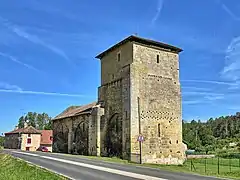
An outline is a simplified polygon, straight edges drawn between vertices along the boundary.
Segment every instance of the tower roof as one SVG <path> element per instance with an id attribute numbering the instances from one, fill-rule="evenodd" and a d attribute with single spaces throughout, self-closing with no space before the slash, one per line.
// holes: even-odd
<path id="1" fill-rule="evenodd" d="M 178 53 L 182 51 L 183 50 L 179 48 L 171 45 L 156 41 L 148 39 L 143 38 L 136 36 L 132 35 L 128 37 L 116 44 L 111 47 L 105 51 L 96 56 L 96 58 L 100 59 L 108 53 L 122 45 L 128 42 L 136 42 L 147 45 L 152 46 L 159 47 L 165 49 L 167 49 L 174 52 Z"/>

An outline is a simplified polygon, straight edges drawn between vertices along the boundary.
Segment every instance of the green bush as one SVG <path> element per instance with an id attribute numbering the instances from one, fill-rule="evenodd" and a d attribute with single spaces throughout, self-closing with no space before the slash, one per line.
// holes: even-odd
<path id="1" fill-rule="evenodd" d="M 226 158 L 235 158 L 239 159 L 240 157 L 240 153 L 221 153 L 223 154 L 218 154 L 219 157 Z"/>

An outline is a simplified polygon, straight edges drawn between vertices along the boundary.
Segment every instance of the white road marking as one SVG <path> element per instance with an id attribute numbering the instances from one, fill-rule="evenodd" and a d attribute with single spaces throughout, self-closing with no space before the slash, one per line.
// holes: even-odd
<path id="1" fill-rule="evenodd" d="M 103 171 L 110 173 L 121 175 L 134 178 L 145 180 L 168 180 L 166 179 L 145 175 L 129 172 L 115 169 L 104 167 L 93 165 L 88 164 L 79 162 L 77 162 L 69 160 L 62 159 L 51 157 L 46 156 L 42 156 L 34 154 L 29 153 L 19 152 L 15 151 L 15 153 L 23 154 L 33 156 L 39 156 L 41 158 L 52 160 L 65 163 L 71 164 L 75 165 L 92 169 Z"/>
<path id="2" fill-rule="evenodd" d="M 15 151 L 11 151 L 18 154 L 22 154 L 27 155 L 38 157 L 40 155 L 28 153 Z"/>
<path id="3" fill-rule="evenodd" d="M 134 173 L 129 172 L 115 169 L 103 167 L 87 164 L 73 161 L 67 160 L 56 158 L 44 156 L 40 156 L 43 158 L 57 161 L 66 163 L 75 165 L 89 168 L 98 170 L 107 172 L 116 174 L 130 177 L 139 179 L 148 180 L 167 180 L 165 179 L 156 177 L 145 175 Z"/>

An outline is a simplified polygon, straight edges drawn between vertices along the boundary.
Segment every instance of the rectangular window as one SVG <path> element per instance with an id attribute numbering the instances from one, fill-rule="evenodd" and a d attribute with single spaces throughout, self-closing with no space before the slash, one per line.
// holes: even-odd
<path id="1" fill-rule="evenodd" d="M 159 55 L 157 55 L 157 63 L 159 63 Z"/>
<path id="2" fill-rule="evenodd" d="M 118 63 L 119 62 L 121 58 L 120 53 L 118 53 L 117 56 Z"/>
<path id="3" fill-rule="evenodd" d="M 158 126 L 158 137 L 161 137 L 161 127 L 159 123 Z"/>
<path id="4" fill-rule="evenodd" d="M 28 137 L 31 137 L 31 134 L 28 134 Z"/>
<path id="5" fill-rule="evenodd" d="M 31 138 L 28 138 L 27 140 L 27 144 L 31 144 Z"/>

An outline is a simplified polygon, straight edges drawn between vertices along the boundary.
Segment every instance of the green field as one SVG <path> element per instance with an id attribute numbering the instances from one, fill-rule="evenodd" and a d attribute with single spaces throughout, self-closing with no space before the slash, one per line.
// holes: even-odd
<path id="1" fill-rule="evenodd" d="M 9 155 L 0 153 L 0 179 L 13 180 L 37 180 L 42 179 L 61 180 L 65 180 L 66 178 L 59 176 L 53 173 L 48 171 L 29 164 L 21 160 L 15 158 Z"/>
<path id="2" fill-rule="evenodd" d="M 218 158 L 212 158 L 208 159 L 189 159 L 182 165 L 177 166 L 175 165 L 169 165 L 147 164 L 143 164 L 139 166 L 144 166 L 162 169 L 165 170 L 179 172 L 198 174 L 209 176 L 215 176 L 228 178 L 235 179 L 240 179 L 240 159 L 231 159 L 219 158 L 219 175 L 218 172 Z M 123 160 L 115 157 L 113 158 L 105 157 L 87 156 L 64 154 L 64 155 L 68 156 L 72 156 L 82 158 L 86 158 L 91 159 L 100 160 L 108 162 L 119 163 L 123 164 L 134 165 L 134 166 L 139 165 L 139 164 L 128 162 L 127 160 Z"/>
<path id="3" fill-rule="evenodd" d="M 190 171 L 195 172 L 202 174 L 218 176 L 227 177 L 233 178 L 240 179 L 240 160 L 238 159 L 232 159 L 216 158 L 213 158 L 209 159 L 200 159 L 188 160 L 185 164 L 189 169 Z"/>

